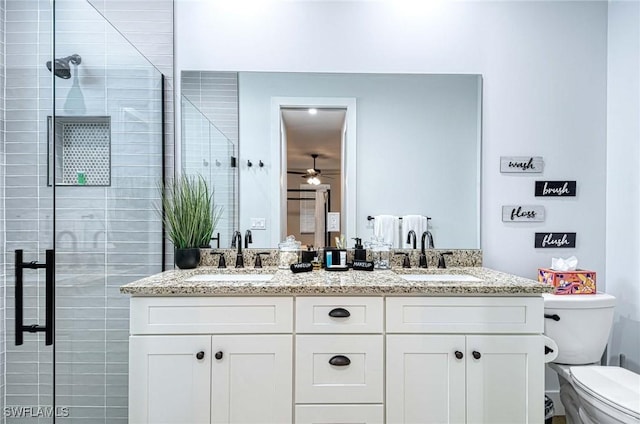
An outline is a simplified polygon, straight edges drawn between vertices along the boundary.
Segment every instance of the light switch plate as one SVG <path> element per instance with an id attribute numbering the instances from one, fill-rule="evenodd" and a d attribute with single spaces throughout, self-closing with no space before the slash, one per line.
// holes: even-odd
<path id="1" fill-rule="evenodd" d="M 340 230 L 340 213 L 338 212 L 328 212 L 327 215 L 327 231 L 332 232 L 339 232 Z"/>
<path id="2" fill-rule="evenodd" d="M 251 218 L 250 221 L 251 229 L 254 230 L 265 230 L 266 228 L 266 218 Z"/>

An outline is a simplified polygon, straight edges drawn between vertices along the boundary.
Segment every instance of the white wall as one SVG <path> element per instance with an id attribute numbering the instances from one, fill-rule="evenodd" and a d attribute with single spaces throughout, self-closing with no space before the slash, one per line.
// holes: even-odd
<path id="1" fill-rule="evenodd" d="M 485 265 L 526 277 L 535 277 L 537 267 L 549 265 L 551 256 L 575 254 L 580 258 L 582 266 L 604 273 L 605 214 L 606 61 L 607 2 L 280 2 L 276 1 L 238 2 L 182 0 L 175 3 L 176 70 L 222 70 L 411 73 L 478 73 L 483 75 L 483 131 L 482 245 Z M 573 199 L 537 200 L 533 195 L 534 177 L 503 176 L 499 172 L 500 155 L 541 155 L 546 161 L 545 179 L 574 179 L 578 181 L 578 196 Z M 541 224 L 504 225 L 501 221 L 501 205 L 526 202 L 546 205 L 547 221 Z M 569 250 L 534 250 L 534 231 L 574 231 L 578 233 L 577 248 Z"/>
<path id="2" fill-rule="evenodd" d="M 607 291 L 617 297 L 615 322 L 608 353 L 612 363 L 617 365 L 619 353 L 625 353 L 627 360 L 625 366 L 640 373 L 640 244 L 640 172 L 638 167 L 640 157 L 640 2 L 612 1 L 609 5 L 607 146 L 607 223 L 606 259 L 607 263 L 606 282 Z"/>

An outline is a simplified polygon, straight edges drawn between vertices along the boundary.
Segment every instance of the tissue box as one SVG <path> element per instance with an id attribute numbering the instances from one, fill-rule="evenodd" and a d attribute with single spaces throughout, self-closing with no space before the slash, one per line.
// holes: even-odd
<path id="1" fill-rule="evenodd" d="M 554 293 L 559 295 L 570 294 L 596 294 L 596 272 L 587 270 L 578 269 L 574 271 L 560 271 L 547 268 L 539 268 L 538 277 L 538 281 L 545 284 L 549 284 L 555 287 Z"/>

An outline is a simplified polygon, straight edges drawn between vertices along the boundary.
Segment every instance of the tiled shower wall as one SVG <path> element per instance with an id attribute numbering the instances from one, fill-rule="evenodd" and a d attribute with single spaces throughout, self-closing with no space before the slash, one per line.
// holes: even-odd
<path id="1" fill-rule="evenodd" d="M 231 166 L 231 157 L 237 157 L 237 147 L 219 131 L 195 106 L 183 97 L 181 110 L 183 150 L 182 160 L 183 170 L 189 175 L 201 175 L 213 190 L 213 197 L 215 206 L 222 209 L 222 214 L 214 231 L 214 238 L 219 233 L 219 247 L 230 247 L 233 231 L 237 229 L 235 198 L 237 168 Z M 213 242 L 212 246 L 216 248 L 217 244 Z"/>
<path id="2" fill-rule="evenodd" d="M 3 89 L 5 81 L 4 73 L 5 67 L 5 0 L 0 0 L 0 410 L 4 410 L 5 380 L 5 337 L 6 331 L 4 331 L 5 325 L 4 314 L 5 316 L 5 298 L 4 294 L 5 274 L 5 249 L 4 245 L 5 225 L 4 186 L 5 151 L 4 140 L 4 91 Z"/>
<path id="3" fill-rule="evenodd" d="M 165 140 L 165 174 L 168 178 L 172 178 L 174 174 L 174 112 L 173 31 L 173 6 L 174 0 L 86 0 L 109 22 L 145 57 L 165 76 L 164 130 Z M 173 268 L 173 245 L 165 239 L 165 246 L 167 254 L 165 263 L 168 268 Z"/>
<path id="4" fill-rule="evenodd" d="M 215 201 L 224 208 L 224 213 L 215 232 L 220 232 L 220 247 L 229 247 L 234 229 L 238 230 L 237 189 L 238 167 L 232 168 L 230 162 L 230 156 L 238 157 L 238 80 L 236 72 L 219 72 L 183 71 L 181 76 L 182 106 L 182 165 L 188 173 L 199 173 L 209 179 L 215 191 Z M 258 167 L 257 160 L 254 166 Z"/>
<path id="5" fill-rule="evenodd" d="M 56 57 L 77 53 L 84 59 L 69 80 L 56 79 L 56 114 L 67 116 L 112 116 L 112 179 L 110 187 L 56 187 L 57 311 L 56 348 L 57 405 L 70 407 L 70 417 L 58 421 L 80 423 L 127 423 L 128 297 L 119 294 L 119 285 L 159 271 L 161 266 L 161 227 L 153 206 L 162 173 L 160 75 L 86 0 L 56 0 Z M 51 52 L 50 0 L 6 0 L 6 123 L 0 155 L 6 156 L 6 176 L 0 180 L 6 183 L 6 228 L 2 260 L 11 265 L 15 248 L 24 248 L 27 260 L 43 260 L 43 250 L 52 247 L 52 190 L 47 185 L 47 116 L 51 115 L 51 75 L 44 66 Z M 42 336 L 26 335 L 24 346 L 6 345 L 6 404 L 21 406 L 47 405 L 51 403 L 51 348 L 45 347 Z M 25 283 L 25 323 L 44 322 L 43 273 L 32 272 Z M 6 302 L 6 332 L 9 339 L 13 337 L 13 304 Z M 139 9 L 136 18 L 128 14 L 127 20 L 145 19 L 146 10 Z M 13 297 L 12 276 L 6 289 L 6 300 Z M 167 157 L 171 160 L 173 139 L 168 137 Z M 32 420 L 6 418 L 6 422 L 28 423 Z M 13 275 L 12 266 L 6 266 L 6 275 Z M 173 27 L 170 13 L 163 18 Z M 164 130 L 172 133 L 172 119 Z M 108 9 L 112 0 L 99 2 Z M 155 1 L 144 1 L 149 7 Z"/>

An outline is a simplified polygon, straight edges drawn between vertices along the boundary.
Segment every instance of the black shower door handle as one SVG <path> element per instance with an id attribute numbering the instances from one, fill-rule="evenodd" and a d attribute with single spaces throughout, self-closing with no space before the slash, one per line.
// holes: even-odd
<path id="1" fill-rule="evenodd" d="M 45 345 L 53 345 L 54 315 L 54 301 L 55 297 L 54 282 L 54 267 L 55 255 L 54 250 L 46 250 L 46 262 L 42 264 L 36 261 L 28 262 L 23 262 L 23 250 L 15 250 L 15 345 L 23 345 L 23 332 L 35 333 L 36 332 L 45 332 Z M 24 269 L 42 269 L 43 267 L 46 271 L 45 300 L 45 325 L 43 326 L 37 324 L 23 325 L 23 273 Z"/>

